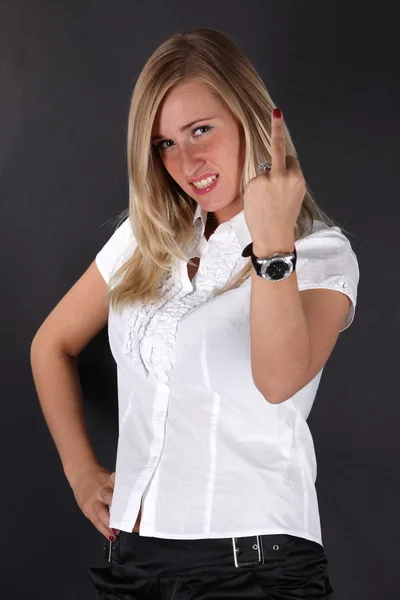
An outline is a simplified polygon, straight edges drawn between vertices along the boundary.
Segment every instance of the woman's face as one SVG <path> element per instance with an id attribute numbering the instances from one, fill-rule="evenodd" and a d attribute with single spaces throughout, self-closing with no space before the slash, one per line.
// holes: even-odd
<path id="1" fill-rule="evenodd" d="M 206 211 L 214 213 L 215 224 L 224 223 L 243 209 L 243 201 L 238 197 L 242 167 L 240 163 L 241 143 L 241 130 L 239 122 L 222 101 L 217 98 L 201 82 L 194 80 L 186 80 L 169 91 L 160 106 L 152 130 L 152 141 L 165 167 L 176 183 Z M 198 181 L 214 174 L 219 176 L 209 192 L 210 182 L 203 191 L 197 189 L 190 180 L 194 179 Z"/>

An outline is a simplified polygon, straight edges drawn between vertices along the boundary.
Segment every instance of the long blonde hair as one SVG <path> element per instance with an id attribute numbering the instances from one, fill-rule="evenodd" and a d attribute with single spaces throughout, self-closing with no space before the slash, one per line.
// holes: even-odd
<path id="1" fill-rule="evenodd" d="M 211 92 L 224 101 L 243 127 L 243 169 L 240 186 L 242 194 L 248 181 L 257 175 L 256 167 L 261 162 L 271 161 L 270 148 L 271 112 L 275 106 L 262 80 L 249 60 L 236 43 L 221 31 L 209 28 L 199 28 L 190 32 L 173 34 L 155 50 L 140 73 L 133 91 L 129 112 L 127 142 L 127 159 L 129 183 L 129 209 L 118 218 L 119 223 L 129 215 L 131 229 L 137 244 L 133 252 L 110 280 L 106 299 L 115 310 L 123 309 L 137 300 L 148 302 L 158 299 L 161 280 L 173 266 L 175 259 L 188 261 L 185 252 L 192 241 L 194 233 L 193 220 L 198 203 L 177 185 L 165 168 L 151 141 L 152 127 L 158 108 L 167 92 L 174 86 L 188 79 L 195 79 L 206 85 Z M 330 226 L 337 225 L 316 203 L 306 183 L 306 192 L 295 228 L 296 241 L 312 232 L 313 219 L 318 219 Z M 249 257 L 248 263 L 222 288 L 212 294 L 216 296 L 240 286 L 251 274 L 252 265 Z M 298 157 L 288 129 L 285 123 L 286 150 L 288 154 Z"/>

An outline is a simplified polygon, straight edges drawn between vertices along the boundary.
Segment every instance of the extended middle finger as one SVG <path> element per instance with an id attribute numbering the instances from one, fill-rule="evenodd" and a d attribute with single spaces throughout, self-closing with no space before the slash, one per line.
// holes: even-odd
<path id="1" fill-rule="evenodd" d="M 278 107 L 272 110 L 271 125 L 271 159 L 272 171 L 277 172 L 283 172 L 286 168 L 286 147 L 285 136 L 282 112 Z"/>

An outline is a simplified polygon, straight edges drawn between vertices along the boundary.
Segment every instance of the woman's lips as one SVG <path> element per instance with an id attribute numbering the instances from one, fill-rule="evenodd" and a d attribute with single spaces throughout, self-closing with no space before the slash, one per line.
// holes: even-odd
<path id="1" fill-rule="evenodd" d="M 199 195 L 203 195 L 208 193 L 213 190 L 216 186 L 218 182 L 219 178 L 219 176 L 218 176 L 215 181 L 213 181 L 210 185 L 210 186 L 200 189 L 196 187 L 193 183 L 191 184 L 195 192 Z"/>

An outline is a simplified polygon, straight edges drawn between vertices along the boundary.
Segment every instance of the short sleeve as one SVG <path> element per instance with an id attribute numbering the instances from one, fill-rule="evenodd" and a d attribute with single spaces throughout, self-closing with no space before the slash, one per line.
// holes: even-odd
<path id="1" fill-rule="evenodd" d="M 296 267 L 299 291 L 316 288 L 325 288 L 339 291 L 347 295 L 352 301 L 341 332 L 348 328 L 354 319 L 357 296 L 357 291 L 360 273 L 357 258 L 348 239 L 337 226 L 330 227 L 321 221 L 315 221 L 312 233 L 296 242 L 297 260 Z"/>
<path id="2" fill-rule="evenodd" d="M 95 261 L 99 271 L 106 282 L 108 284 L 112 276 L 122 264 L 127 252 L 133 251 L 135 245 L 135 241 L 130 224 L 130 219 L 128 216 L 114 232 L 105 244 L 96 255 Z"/>

